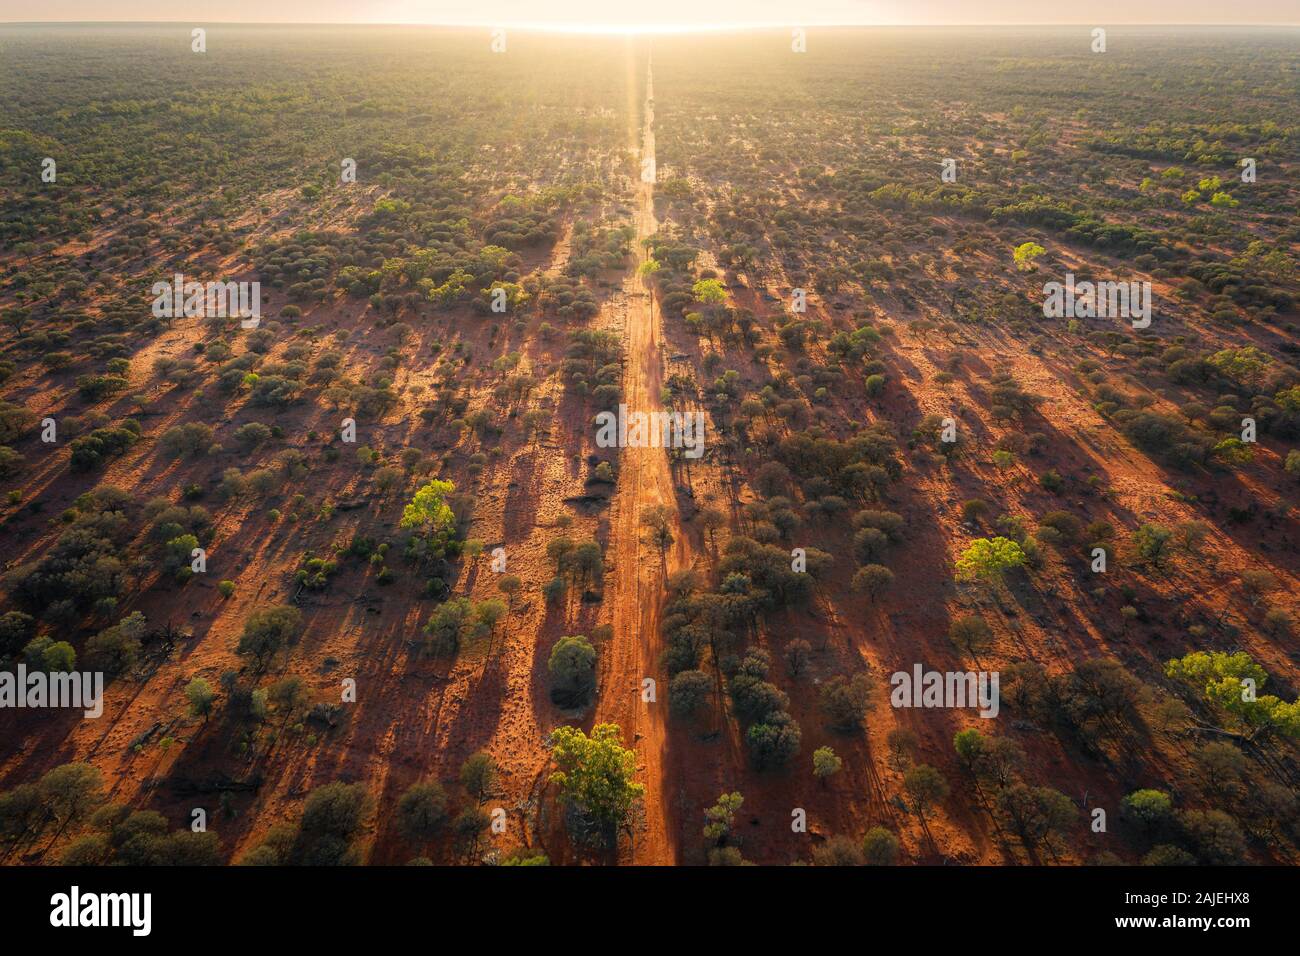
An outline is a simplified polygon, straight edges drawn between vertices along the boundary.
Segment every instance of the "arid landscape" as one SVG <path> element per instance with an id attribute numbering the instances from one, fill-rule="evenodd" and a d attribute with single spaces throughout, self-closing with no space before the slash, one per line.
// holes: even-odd
<path id="1" fill-rule="evenodd" d="M 437 28 L 214 25 L 0 26 L 0 159 L 0 552 L 0 864 L 18 865 L 1296 865 L 1300 850 L 1300 29 L 1221 28 L 823 29 L 617 36 Z M 55 690 L 99 681 L 103 699 L 57 702 Z"/>

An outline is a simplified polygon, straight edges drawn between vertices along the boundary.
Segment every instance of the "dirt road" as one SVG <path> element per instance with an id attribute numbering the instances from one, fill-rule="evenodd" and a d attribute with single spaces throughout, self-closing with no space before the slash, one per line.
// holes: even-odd
<path id="1" fill-rule="evenodd" d="M 625 741 L 634 747 L 638 757 L 639 781 L 646 787 L 644 828 L 636 828 L 631 853 L 631 863 L 663 866 L 677 861 L 672 784 L 667 773 L 667 684 L 659 666 L 660 646 L 659 627 L 664 575 L 689 562 L 688 545 L 680 526 L 667 454 L 663 448 L 626 448 L 621 451 L 619 489 L 615 499 L 610 551 L 614 554 L 614 635 L 596 722 L 614 722 L 623 728 Z M 629 139 L 638 156 L 635 214 L 637 266 L 624 281 L 626 314 L 624 396 L 629 411 L 653 412 L 662 409 L 660 398 L 663 377 L 662 336 L 659 311 L 639 268 L 649 255 L 641 242 L 657 229 L 653 205 L 653 164 L 655 155 L 652 75 L 648 64 L 644 116 L 638 148 L 635 110 L 629 111 Z M 662 504 L 671 508 L 674 543 L 663 556 L 646 539 L 641 516 L 647 508 Z M 657 703 L 642 702 L 642 681 L 647 677 L 655 679 Z"/>

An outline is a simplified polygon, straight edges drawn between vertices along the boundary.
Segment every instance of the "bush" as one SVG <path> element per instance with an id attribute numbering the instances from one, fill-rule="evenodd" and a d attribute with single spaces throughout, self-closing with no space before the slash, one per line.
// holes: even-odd
<path id="1" fill-rule="evenodd" d="M 432 838 L 445 821 L 448 800 L 444 789 L 437 782 L 427 781 L 414 784 L 406 790 L 398 800 L 396 816 L 398 830 L 406 839 L 419 844 Z"/>
<path id="2" fill-rule="evenodd" d="M 841 771 L 843 764 L 842 759 L 829 747 L 822 747 L 813 752 L 813 774 L 818 780 L 823 780 Z"/>
<path id="3" fill-rule="evenodd" d="M 490 825 L 490 817 L 477 806 L 471 806 L 463 809 L 453 821 L 452 826 L 458 846 L 466 851 L 471 852 L 476 848 L 482 833 L 486 831 Z"/>
<path id="4" fill-rule="evenodd" d="M 990 539 L 978 538 L 972 541 L 957 562 L 958 575 L 963 578 L 1000 579 L 1003 574 L 1013 568 L 1023 566 L 1026 562 L 1026 556 L 1019 544 L 1007 538 L 998 536 Z"/>
<path id="5" fill-rule="evenodd" d="M 776 711 L 767 716 L 764 721 L 751 725 L 745 736 L 752 760 L 758 769 L 780 768 L 799 753 L 801 741 L 801 732 L 798 724 L 786 711 Z"/>
<path id="6" fill-rule="evenodd" d="M 440 656 L 450 656 L 456 654 L 464 643 L 485 636 L 491 631 L 493 622 L 499 617 L 497 612 L 504 609 L 499 601 L 487 601 L 476 605 L 466 597 L 458 597 L 447 601 L 437 607 L 423 629 L 427 637 L 426 646 L 430 653 Z"/>
<path id="7" fill-rule="evenodd" d="M 865 860 L 863 852 L 857 843 L 848 837 L 840 835 L 831 837 L 825 843 L 813 849 L 813 863 L 817 866 L 862 866 Z"/>
<path id="8" fill-rule="evenodd" d="M 545 600 L 548 605 L 553 606 L 559 605 L 563 602 L 567 589 L 566 583 L 562 577 L 556 576 L 542 586 L 542 592 Z"/>
<path id="9" fill-rule="evenodd" d="M 892 865 L 896 862 L 899 848 L 899 840 L 892 832 L 885 828 L 877 826 L 869 830 L 864 837 L 862 847 L 864 859 L 867 865 L 878 866 L 887 866 Z"/>
<path id="10" fill-rule="evenodd" d="M 1229 814 L 1219 810 L 1189 810 L 1181 815 L 1180 822 L 1201 861 L 1209 865 L 1233 865 L 1242 863 L 1246 855 L 1246 840 L 1241 828 Z"/>
<path id="11" fill-rule="evenodd" d="M 669 690 L 669 708 L 671 715 L 679 717 L 690 717 L 696 715 L 708 702 L 713 692 L 714 682 L 705 672 L 693 669 L 680 671 L 671 680 Z"/>
<path id="12" fill-rule="evenodd" d="M 134 612 L 114 626 L 107 628 L 88 640 L 86 647 L 87 661 L 93 669 L 112 674 L 118 674 L 132 667 L 138 658 L 143 638 L 147 629 L 145 616 L 139 612 Z"/>
<path id="13" fill-rule="evenodd" d="M 871 683 L 867 672 L 863 671 L 851 676 L 837 675 L 823 684 L 819 694 L 819 704 L 831 729 L 843 731 L 853 731 L 862 727 L 870 707 L 870 695 Z"/>
<path id="14" fill-rule="evenodd" d="M 1152 789 L 1141 789 L 1133 792 L 1124 797 L 1121 803 L 1121 811 L 1124 817 L 1132 821 L 1143 830 L 1154 830 L 1160 827 L 1170 819 L 1172 812 L 1172 801 L 1166 793 Z"/>
<path id="15" fill-rule="evenodd" d="M 470 795 L 481 801 L 494 786 L 497 773 L 497 767 L 491 756 L 481 751 L 468 757 L 461 768 L 460 781 Z"/>
<path id="16" fill-rule="evenodd" d="M 0 445 L 0 478 L 9 478 L 16 474 L 24 460 L 24 456 L 7 446 Z"/>
<path id="17" fill-rule="evenodd" d="M 1196 860 L 1191 854 L 1180 848 L 1169 844 L 1163 844 L 1153 847 L 1142 860 L 1143 866 L 1190 866 L 1195 865 Z"/>
<path id="18" fill-rule="evenodd" d="M 932 806 L 945 800 L 949 793 L 949 785 L 941 773 L 934 767 L 919 763 L 905 774 L 903 783 L 914 810 L 920 817 L 924 818 Z"/>
<path id="19" fill-rule="evenodd" d="M 109 458 L 121 454 L 139 439 L 139 425 L 130 419 L 121 426 L 98 428 L 86 436 L 74 439 L 71 445 L 70 468 L 74 473 L 88 471 L 100 466 Z"/>
<path id="20" fill-rule="evenodd" d="M 264 663 L 296 636 L 301 625 L 301 614 L 298 609 L 290 606 L 278 606 L 255 610 L 246 621 L 237 649 L 238 653 L 253 656 L 261 667 Z"/>
<path id="21" fill-rule="evenodd" d="M 887 591 L 893 583 L 895 576 L 889 568 L 879 564 L 868 564 L 857 571 L 852 580 L 852 586 L 855 591 L 864 595 L 870 600 L 874 601 Z"/>
<path id="22" fill-rule="evenodd" d="M 69 673 L 76 669 L 76 654 L 72 645 L 65 641 L 55 642 L 48 636 L 42 636 L 34 639 L 24 647 L 23 652 L 29 666 L 51 673 Z"/>
<path id="23" fill-rule="evenodd" d="M 172 459 L 183 457 L 198 457 L 207 453 L 212 446 L 213 432 L 210 426 L 195 421 L 185 424 L 171 427 L 164 433 L 159 441 L 160 450 L 165 457 Z"/>
<path id="24" fill-rule="evenodd" d="M 87 763 L 68 763 L 54 768 L 41 777 L 37 785 L 41 802 L 60 828 L 87 818 L 104 800 L 102 775 L 98 769 Z"/>
<path id="25" fill-rule="evenodd" d="M 206 717 L 210 714 L 215 696 L 214 690 L 206 680 L 196 677 L 186 686 L 185 693 L 191 717 Z"/>
<path id="26" fill-rule="evenodd" d="M 259 422 L 249 422 L 239 427 L 234 434 L 235 439 L 240 448 L 246 451 L 250 451 L 269 440 L 272 435 L 272 430 L 267 426 Z"/>
<path id="27" fill-rule="evenodd" d="M 548 668 L 552 682 L 551 699 L 558 705 L 564 707 L 586 706 L 596 687 L 596 652 L 585 636 L 562 636 L 553 648 L 548 661 Z"/>
<path id="28" fill-rule="evenodd" d="M 981 617 L 974 615 L 966 615 L 958 618 L 951 623 L 949 630 L 950 639 L 956 647 L 970 653 L 974 653 L 986 646 L 992 637 L 992 631 L 989 625 Z"/>
<path id="29" fill-rule="evenodd" d="M 556 770 L 549 780 L 557 785 L 563 798 L 578 815 L 579 822 L 589 822 L 607 843 L 615 836 L 618 828 L 628 820 L 633 807 L 644 794 L 644 787 L 633 782 L 636 766 L 635 751 L 621 747 L 621 730 L 616 724 L 599 724 L 594 727 L 590 738 L 579 728 L 562 726 L 553 731 L 548 740 Z"/>
<path id="30" fill-rule="evenodd" d="M 36 629 L 36 619 L 29 615 L 18 611 L 10 611 L 0 617 L 0 656 L 6 656 L 16 653 L 34 637 Z"/>

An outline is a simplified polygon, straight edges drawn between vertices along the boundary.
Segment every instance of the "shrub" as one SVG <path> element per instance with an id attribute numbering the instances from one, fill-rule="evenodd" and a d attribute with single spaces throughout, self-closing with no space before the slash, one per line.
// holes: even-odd
<path id="1" fill-rule="evenodd" d="M 627 821 L 633 807 L 644 794 L 644 787 L 632 781 L 637 766 L 635 752 L 621 747 L 621 729 L 615 724 L 599 724 L 594 727 L 590 738 L 580 728 L 561 726 L 552 732 L 548 740 L 556 770 L 549 779 L 559 787 L 562 797 L 581 819 L 589 822 L 606 842 L 615 835 L 618 827 Z"/>
<path id="2" fill-rule="evenodd" d="M 899 840 L 892 832 L 885 828 L 877 826 L 869 830 L 864 837 L 862 847 L 864 859 L 867 865 L 878 866 L 887 866 L 892 865 L 896 862 L 899 848 Z"/>
<path id="3" fill-rule="evenodd" d="M 894 580 L 894 573 L 888 568 L 879 564 L 868 564 L 857 571 L 852 580 L 852 586 L 855 591 L 864 595 L 870 600 L 875 601 L 889 589 Z"/>
<path id="4" fill-rule="evenodd" d="M 254 610 L 246 621 L 237 649 L 238 653 L 254 656 L 260 668 L 296 635 L 301 625 L 301 614 L 298 609 L 290 606 L 277 606 Z"/>
<path id="5" fill-rule="evenodd" d="M 168 428 L 159 441 L 160 450 L 165 457 L 172 459 L 183 457 L 198 457 L 207 453 L 212 445 L 213 432 L 210 426 L 196 421 Z"/>
<path id="6" fill-rule="evenodd" d="M 118 674 L 132 667 L 138 658 L 143 638 L 147 629 L 145 616 L 139 612 L 134 612 L 114 626 L 104 629 L 88 640 L 86 647 L 87 660 L 92 668 L 112 674 Z"/>
<path id="7" fill-rule="evenodd" d="M 34 637 L 36 629 L 36 619 L 27 614 L 19 611 L 10 611 L 0 617 L 0 656 L 14 654 Z"/>
<path id="8" fill-rule="evenodd" d="M 704 671 L 688 669 L 674 675 L 669 685 L 669 705 L 670 713 L 679 717 L 690 717 L 698 713 L 708 702 L 713 692 L 714 681 Z"/>
<path id="9" fill-rule="evenodd" d="M 88 435 L 74 439 L 71 445 L 70 467 L 73 472 L 82 472 L 91 470 L 103 464 L 107 459 L 121 454 L 139 440 L 140 429 L 138 423 L 128 419 L 121 427 L 97 428 Z"/>
<path id="10" fill-rule="evenodd" d="M 460 781 L 470 795 L 481 801 L 493 787 L 496 779 L 497 767 L 491 756 L 481 751 L 468 757 L 461 768 Z"/>
<path id="11" fill-rule="evenodd" d="M 1246 838 L 1239 825 L 1229 814 L 1219 810 L 1192 810 L 1181 813 L 1180 822 L 1200 859 L 1206 864 L 1219 866 L 1239 864 L 1244 861 L 1246 854 Z"/>
<path id="12" fill-rule="evenodd" d="M 368 802 L 365 786 L 359 783 L 349 785 L 337 782 L 315 788 L 308 797 L 304 807 L 301 825 L 303 834 L 316 839 L 329 837 L 348 842 L 359 830 Z"/>
<path id="13" fill-rule="evenodd" d="M 836 675 L 822 685 L 819 695 L 819 704 L 831 728 L 842 731 L 850 731 L 858 729 L 862 726 L 870 706 L 870 695 L 871 683 L 867 672 L 863 671 L 851 676 Z"/>
<path id="14" fill-rule="evenodd" d="M 945 800 L 949 793 L 949 785 L 941 773 L 935 767 L 919 763 L 905 774 L 903 783 L 914 810 L 920 817 L 924 818 L 932 806 Z"/>
<path id="15" fill-rule="evenodd" d="M 1125 818 L 1131 820 L 1144 830 L 1154 830 L 1168 821 L 1172 814 L 1172 801 L 1166 793 L 1152 789 L 1141 789 L 1133 792 L 1124 797 L 1121 803 L 1121 811 Z"/>
<path id="16" fill-rule="evenodd" d="M 856 842 L 845 836 L 840 835 L 832 837 L 813 850 L 813 863 L 817 866 L 861 866 L 864 862 L 864 855 L 862 850 Z"/>
<path id="17" fill-rule="evenodd" d="M 972 654 L 985 647 L 992 637 L 992 630 L 984 619 L 975 615 L 967 615 L 955 619 L 951 624 L 949 630 L 950 639 L 956 647 Z"/>
<path id="18" fill-rule="evenodd" d="M 210 714 L 215 696 L 214 690 L 206 680 L 196 677 L 186 686 L 185 694 L 189 709 L 190 717 L 206 717 Z"/>
<path id="19" fill-rule="evenodd" d="M 567 586 L 565 581 L 561 576 L 556 576 L 542 586 L 543 597 L 548 605 L 555 606 L 562 603 L 566 594 Z"/>
<path id="20" fill-rule="evenodd" d="M 841 758 L 835 754 L 832 748 L 824 746 L 813 752 L 813 774 L 818 780 L 823 780 L 841 771 L 843 763 Z"/>
<path id="21" fill-rule="evenodd" d="M 557 704 L 564 707 L 586 706 L 595 688 L 596 651 L 585 636 L 562 636 L 553 648 L 548 661 L 548 668 L 552 682 L 551 699 Z"/>
<path id="22" fill-rule="evenodd" d="M 445 821 L 448 799 L 442 786 L 435 781 L 417 782 L 407 789 L 398 800 L 396 815 L 398 831 L 408 840 L 419 843 L 429 840 L 434 836 Z"/>
<path id="23" fill-rule="evenodd" d="M 757 769 L 780 768 L 800 752 L 801 732 L 798 724 L 786 711 L 777 711 L 770 714 L 761 722 L 752 724 L 747 730 L 746 739 L 752 759 Z"/>
<path id="24" fill-rule="evenodd" d="M 989 539 L 979 538 L 974 540 L 962 554 L 957 563 L 958 575 L 965 578 L 998 579 L 1009 570 L 1026 564 L 1026 556 L 1019 544 L 1009 539 L 1000 536 Z"/>
<path id="25" fill-rule="evenodd" d="M 234 434 L 237 443 L 244 451 L 251 451 L 272 438 L 271 428 L 259 422 L 248 422 L 237 429 Z"/>

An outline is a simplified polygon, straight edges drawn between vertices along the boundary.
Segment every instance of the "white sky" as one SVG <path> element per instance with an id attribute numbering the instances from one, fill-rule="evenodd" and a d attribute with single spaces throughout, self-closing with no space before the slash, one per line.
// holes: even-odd
<path id="1" fill-rule="evenodd" d="M 0 21 L 110 21 L 338 23 L 523 24 L 563 27 L 634 27 L 670 28 L 730 25 L 767 25 L 868 24 L 881 25 L 1058 24 L 1114 25 L 1135 24 L 1300 24 L 1300 0 L 1248 0 L 1233 3 L 1220 0 L 949 0 L 635 0 L 619 3 L 608 0 L 42 0 L 0 0 Z"/>

